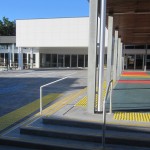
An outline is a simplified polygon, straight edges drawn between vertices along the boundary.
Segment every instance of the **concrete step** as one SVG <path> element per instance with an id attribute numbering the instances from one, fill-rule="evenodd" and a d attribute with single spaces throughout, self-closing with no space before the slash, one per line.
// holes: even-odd
<path id="1" fill-rule="evenodd" d="M 83 141 L 96 142 L 100 143 L 102 138 L 101 137 L 101 130 L 97 130 L 85 128 L 86 129 L 73 127 L 60 126 L 56 125 L 52 126 L 53 125 L 49 126 L 41 127 L 36 128 L 38 127 L 27 126 L 23 127 L 20 128 L 20 133 L 23 134 L 32 135 L 41 136 L 50 137 L 59 138 L 75 140 Z"/>
<path id="2" fill-rule="evenodd" d="M 101 150 L 102 148 L 101 144 L 99 143 L 85 142 L 70 140 L 46 137 L 26 135 L 21 135 L 21 136 L 16 138 L 12 137 L 0 138 L 0 145 L 8 145 L 14 147 L 28 148 L 33 149 L 39 149 L 43 150 L 45 149 L 50 150 L 48 149 L 57 150 L 88 150 L 99 149 Z"/>
<path id="3" fill-rule="evenodd" d="M 6 145 L 18 147 L 30 148 L 39 149 L 43 149 L 76 150 L 93 150 L 93 149 L 97 150 L 97 149 L 101 150 L 102 148 L 101 142 L 102 132 L 101 127 L 103 126 L 99 123 L 94 123 L 83 121 L 66 119 L 58 118 L 52 118 L 44 117 L 43 119 L 39 119 L 23 127 L 16 129 L 16 131 L 12 131 L 5 137 L 0 137 L 0 145 Z M 136 132 L 133 128 L 129 128 L 130 130 L 129 129 L 119 125 L 117 129 L 115 126 L 109 126 L 109 129 L 106 130 L 106 144 L 107 148 L 104 149 L 108 150 L 131 150 L 150 149 L 150 134 L 146 132 L 148 128 L 143 129 L 143 132 Z M 137 130 L 141 131 L 140 130 L 139 127 Z M 120 129 L 124 129 L 123 131 Z"/>
<path id="4" fill-rule="evenodd" d="M 132 146 L 150 147 L 150 128 L 138 127 L 134 127 L 115 125 L 107 125 L 106 128 L 106 143 L 109 144 L 129 145 Z M 43 123 L 49 125 L 56 125 L 72 127 L 77 128 L 75 127 L 81 128 L 81 130 L 86 128 L 87 132 L 87 133 L 83 134 L 89 138 L 86 139 L 91 140 L 95 142 L 99 141 L 101 141 L 102 125 L 101 123 L 94 123 L 85 121 L 73 120 L 61 118 L 43 117 Z M 88 128 L 91 129 L 93 129 L 96 130 L 88 133 Z M 87 138 L 85 138 L 84 135 L 82 140 Z M 82 139 L 82 136 L 81 137 Z"/>
<path id="5" fill-rule="evenodd" d="M 89 129 L 85 127 L 83 130 L 83 128 L 69 127 L 55 125 L 56 128 L 52 127 L 53 126 L 49 127 L 48 126 L 43 128 L 29 127 L 30 126 L 24 127 L 22 127 L 20 131 L 23 134 L 40 136 L 57 138 L 61 139 L 68 139 L 78 141 L 85 141 L 97 143 L 101 143 L 102 139 L 102 130 L 96 129 Z M 150 147 L 150 135 L 145 133 L 144 133 L 124 132 L 112 130 L 108 130 L 107 132 L 106 130 L 106 143 L 109 144 L 127 145 L 132 146 Z"/>
<path id="6" fill-rule="evenodd" d="M 48 138 L 42 137 L 40 138 L 36 136 L 23 136 L 25 137 L 15 138 L 14 137 L 12 138 L 8 137 L 4 138 L 0 137 L 0 150 L 4 150 L 5 148 L 9 150 L 32 150 L 30 149 L 36 150 L 40 149 L 41 150 L 51 150 L 49 149 L 56 150 L 105 150 L 142 150 L 149 150 L 149 148 L 132 146 L 122 145 L 110 145 L 108 144 L 103 148 L 101 144 L 93 143 L 89 142 L 85 142 L 66 140 L 62 139 Z"/>
<path id="7" fill-rule="evenodd" d="M 13 146 L 0 145 L 0 150 L 35 150 L 37 149 L 26 148 Z"/>
<path id="8" fill-rule="evenodd" d="M 84 127 L 88 128 L 97 129 L 101 129 L 101 127 L 102 125 L 98 123 L 93 123 L 85 121 L 78 120 L 74 120 L 61 118 L 47 117 L 43 117 L 43 123 L 46 124 L 60 125 L 73 127 L 86 128 Z"/>
<path id="9" fill-rule="evenodd" d="M 102 127 L 102 123 L 88 122 L 89 121 L 74 120 L 61 118 L 47 117 L 43 117 L 43 124 L 52 125 L 59 125 L 73 127 L 85 128 L 94 129 L 100 129 L 101 131 Z M 112 130 L 124 132 L 131 132 L 146 133 L 150 133 L 150 126 L 149 128 L 147 127 L 142 127 L 136 126 L 138 127 L 132 126 L 117 125 L 113 125 L 107 124 L 106 126 L 106 130 Z"/>

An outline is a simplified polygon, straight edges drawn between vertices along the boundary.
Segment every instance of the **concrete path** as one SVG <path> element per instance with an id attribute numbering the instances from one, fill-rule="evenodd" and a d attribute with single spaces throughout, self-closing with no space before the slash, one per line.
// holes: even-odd
<path id="1" fill-rule="evenodd" d="M 10 126 L 12 124 L 20 122 L 24 118 L 26 118 L 33 114 L 38 112 L 39 108 L 40 86 L 49 83 L 67 76 L 71 74 L 72 75 L 68 78 L 60 82 L 54 84 L 43 89 L 43 97 L 46 96 L 43 100 L 43 107 L 46 104 L 52 105 L 51 104 L 55 103 L 67 95 L 82 89 L 86 87 L 87 80 L 86 75 L 87 77 L 87 71 L 85 70 L 63 70 L 42 69 L 40 70 L 34 70 L 12 71 L 1 71 L 0 74 L 0 123 L 1 121 L 0 127 L 0 131 L 5 128 Z"/>

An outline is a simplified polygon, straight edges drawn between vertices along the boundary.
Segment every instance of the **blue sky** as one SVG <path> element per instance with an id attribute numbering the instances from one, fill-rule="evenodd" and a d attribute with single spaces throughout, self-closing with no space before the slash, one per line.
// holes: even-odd
<path id="1" fill-rule="evenodd" d="M 89 5 L 87 0 L 0 0 L 1 7 L 0 10 L 0 20 L 1 20 L 3 16 L 8 17 L 10 21 L 18 19 L 24 19 L 43 18 L 49 18 L 68 17 L 76 17 L 89 16 Z"/>

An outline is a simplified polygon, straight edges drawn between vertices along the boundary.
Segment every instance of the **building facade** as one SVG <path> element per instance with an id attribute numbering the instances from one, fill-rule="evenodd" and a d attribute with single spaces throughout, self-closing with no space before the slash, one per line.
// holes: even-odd
<path id="1" fill-rule="evenodd" d="M 135 70 L 145 70 L 145 71 L 150 69 L 150 53 L 149 48 L 150 50 L 150 45 L 125 45 L 124 48 L 124 52 L 123 50 L 124 56 L 124 68 L 130 70 L 130 69 Z"/>
<path id="2" fill-rule="evenodd" d="M 16 20 L 16 36 L 0 36 L 0 66 L 4 67 L 24 69 L 29 68 L 84 68 L 88 67 L 88 53 L 89 21 L 89 17 L 85 17 L 81 18 L 68 18 L 46 19 L 20 20 Z M 148 50 L 150 46 L 139 45 L 135 46 L 127 45 L 123 47 L 124 63 L 124 69 L 132 69 L 139 70 L 150 69 L 150 54 Z M 107 30 L 106 28 L 105 59 L 105 65 L 107 61 L 107 54 L 106 56 L 107 50 Z"/>
<path id="3" fill-rule="evenodd" d="M 80 67 L 84 68 L 87 67 L 88 60 L 87 49 L 88 48 L 72 48 L 74 47 L 68 48 L 55 48 L 36 48 L 38 47 L 32 48 L 24 47 L 22 48 L 23 60 L 23 69 L 30 68 L 54 68 L 57 67 L 57 68 L 64 67 L 72 67 L 72 68 L 76 67 L 76 68 Z M 18 46 L 17 48 L 16 46 L 16 37 L 14 36 L 0 36 L 0 65 L 1 67 L 18 68 L 19 58 Z M 33 61 L 33 67 L 32 66 L 32 59 Z"/>
<path id="4" fill-rule="evenodd" d="M 22 49 L 25 48 L 33 49 L 38 51 L 39 55 L 38 63 L 40 68 L 45 68 L 58 67 L 56 68 L 64 67 L 68 68 L 73 67 L 77 68 L 80 67 L 84 68 L 87 67 L 88 57 L 88 41 L 89 19 L 88 17 L 84 17 L 82 18 L 65 18 L 47 19 L 43 19 L 21 20 L 17 20 L 16 23 L 17 28 L 16 29 L 16 43 L 17 47 L 21 50 L 20 52 L 22 53 Z"/>
<path id="5" fill-rule="evenodd" d="M 8 67 L 6 68 L 13 69 L 17 69 L 18 67 L 18 60 L 19 62 L 18 53 L 18 47 L 16 47 L 16 36 L 0 36 L 0 67 L 3 68 Z M 38 62 L 37 64 L 39 57 L 38 59 L 39 51 L 37 49 L 33 49 L 32 51 L 31 50 L 30 48 L 23 48 L 23 67 L 24 69 L 29 68 L 31 68 L 31 61 L 32 63 L 31 59 L 33 59 L 33 68 L 39 68 Z M 31 52 L 34 51 L 33 52 L 33 53 Z"/>

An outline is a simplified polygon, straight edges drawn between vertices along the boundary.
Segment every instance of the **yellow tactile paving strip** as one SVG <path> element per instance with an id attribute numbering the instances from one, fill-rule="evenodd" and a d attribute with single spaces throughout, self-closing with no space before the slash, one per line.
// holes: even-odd
<path id="1" fill-rule="evenodd" d="M 39 100 L 40 99 L 36 100 L 22 107 L 7 114 L 1 117 L 0 118 L 0 131 L 1 131 L 10 126 L 18 121 L 31 114 L 37 110 L 39 109 Z M 43 97 L 43 106 L 44 106 L 53 101 L 61 96 L 61 94 L 57 93 L 51 93 L 53 94 L 49 94 Z"/>
<path id="2" fill-rule="evenodd" d="M 115 113 L 114 114 L 113 119 L 118 120 L 135 121 L 138 122 L 150 122 L 150 113 L 146 113 L 136 112 L 117 112 Z"/>
<path id="3" fill-rule="evenodd" d="M 87 96 L 85 96 L 74 106 L 87 106 Z"/>
<path id="4" fill-rule="evenodd" d="M 44 115 L 45 114 L 48 114 L 45 116 L 49 116 L 53 114 L 62 108 L 66 105 L 70 103 L 81 95 L 84 94 L 87 89 L 88 88 L 85 88 L 77 92 L 75 92 L 67 96 L 59 101 L 55 103 L 51 106 L 44 110 L 43 113 L 45 111 Z"/>
<path id="5" fill-rule="evenodd" d="M 29 115 L 35 111 L 39 109 L 39 99 L 33 102 L 26 105 L 20 108 L 5 115 L 1 117 L 0 118 L 0 131 L 2 131 L 3 130 L 24 118 L 25 117 Z M 54 114 L 56 112 L 66 105 L 71 102 L 75 99 L 81 95 L 86 92 L 87 88 L 85 88 L 77 92 L 72 93 L 66 96 L 59 101 L 55 103 L 48 107 L 49 108 L 44 109 L 42 114 L 47 114 L 47 116 Z M 43 97 L 43 106 L 44 106 L 62 96 L 62 94 L 57 93 L 53 93 Z M 39 114 L 34 115 L 36 116 Z"/>
<path id="6" fill-rule="evenodd" d="M 87 105 L 87 96 L 85 96 L 80 100 L 79 101 L 79 102 L 74 105 L 77 106 L 86 107 Z M 102 94 L 103 100 L 106 95 L 106 81 L 104 81 L 103 84 L 103 96 Z M 95 101 L 95 107 L 97 107 L 98 99 L 98 94 L 96 94 Z M 96 91 L 98 91 L 98 87 L 97 86 Z"/>

